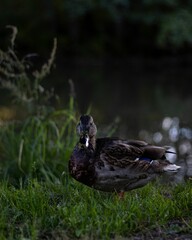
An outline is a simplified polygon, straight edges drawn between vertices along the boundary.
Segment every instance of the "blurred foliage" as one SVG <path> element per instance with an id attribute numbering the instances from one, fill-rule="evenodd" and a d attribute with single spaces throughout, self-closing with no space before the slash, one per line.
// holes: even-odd
<path id="1" fill-rule="evenodd" d="M 1 37 L 6 35 L 4 27 L 9 24 L 17 26 L 20 30 L 21 34 L 19 38 L 19 43 L 24 47 L 31 49 L 35 48 L 38 52 L 45 53 L 50 40 L 57 36 L 61 54 L 78 55 L 85 55 L 124 54 L 134 52 L 141 52 L 152 53 L 160 49 L 166 52 L 175 49 L 182 49 L 191 46 L 192 32 L 191 24 L 192 12 L 192 1 L 170 0 L 143 0 L 139 1 L 121 0 L 114 0 L 110 1 L 104 0 L 70 0 L 47 0 L 42 1 L 20 0 L 16 1 L 8 0 L 1 0 L 1 8 L 0 21 Z M 35 39 L 32 34 L 35 34 Z"/>
<path id="2" fill-rule="evenodd" d="M 192 42 L 192 13 L 185 9 L 182 9 L 168 16 L 163 19 L 161 25 L 162 25 L 161 30 L 159 34 L 158 43 L 160 44 L 164 44 L 167 42 L 172 43 L 174 46 L 179 47 L 183 45 L 184 43 L 188 43 L 191 44 Z"/>
<path id="3" fill-rule="evenodd" d="M 52 97 L 58 97 L 54 94 L 54 90 L 48 90 L 44 89 L 41 83 L 43 79 L 49 75 L 51 69 L 54 63 L 56 53 L 57 45 L 57 41 L 58 40 L 54 39 L 54 43 L 52 51 L 50 57 L 47 62 L 42 65 L 40 69 L 36 69 L 31 71 L 31 67 L 32 63 L 31 58 L 34 57 L 34 54 L 28 54 L 21 58 L 18 57 L 14 48 L 15 44 L 15 40 L 18 32 L 17 27 L 8 25 L 10 26 L 6 26 L 12 30 L 11 41 L 10 39 L 11 44 L 6 51 L 0 50 L 0 87 L 8 90 L 11 94 L 16 102 L 20 105 L 24 106 L 29 114 L 34 114 L 41 113 L 42 110 L 47 112 L 48 109 L 47 104 Z"/>

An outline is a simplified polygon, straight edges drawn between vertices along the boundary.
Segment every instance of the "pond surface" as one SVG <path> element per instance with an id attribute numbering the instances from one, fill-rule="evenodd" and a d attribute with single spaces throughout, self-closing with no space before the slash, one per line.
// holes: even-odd
<path id="1" fill-rule="evenodd" d="M 97 60 L 91 59 L 65 60 L 58 64 L 51 84 L 54 84 L 56 92 L 59 94 L 65 104 L 69 95 L 69 91 L 68 79 L 72 79 L 75 86 L 76 98 L 81 114 L 86 112 L 91 105 L 91 113 L 94 117 L 97 125 L 109 125 L 119 119 L 118 128 L 116 133 L 122 137 L 128 137 L 130 138 L 137 137 L 139 132 L 143 129 L 155 132 L 161 128 L 162 120 L 166 117 L 178 117 L 183 125 L 192 126 L 192 92 L 190 88 L 192 77 L 192 69 L 189 61 L 175 58 L 163 59 L 130 58 L 130 59 Z"/>

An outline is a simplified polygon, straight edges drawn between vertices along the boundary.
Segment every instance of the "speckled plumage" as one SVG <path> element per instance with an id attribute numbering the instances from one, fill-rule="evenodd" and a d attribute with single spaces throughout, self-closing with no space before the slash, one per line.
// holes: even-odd
<path id="1" fill-rule="evenodd" d="M 143 141 L 135 140 L 124 140 L 117 138 L 96 138 L 97 129 L 92 117 L 88 115 L 81 116 L 79 124 L 77 126 L 77 132 L 80 138 L 72 153 L 69 163 L 69 171 L 72 177 L 78 181 L 88 186 L 102 191 L 111 192 L 118 192 L 127 191 L 144 186 L 160 174 L 164 172 L 176 172 L 180 167 L 167 161 L 164 153 L 169 152 L 166 147 L 162 147 L 151 145 Z"/>

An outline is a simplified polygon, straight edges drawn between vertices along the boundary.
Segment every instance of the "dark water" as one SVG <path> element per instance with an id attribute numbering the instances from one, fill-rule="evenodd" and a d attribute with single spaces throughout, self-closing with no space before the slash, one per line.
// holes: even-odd
<path id="1" fill-rule="evenodd" d="M 61 63 L 54 72 L 60 72 L 54 80 L 56 91 L 66 103 L 69 92 L 68 78 L 72 79 L 75 85 L 76 99 L 81 113 L 85 113 L 91 105 L 91 114 L 95 117 L 95 121 L 100 125 L 107 125 L 118 119 L 120 121 L 118 125 L 117 134 L 123 137 L 137 137 L 140 130 L 145 129 L 152 131 L 157 131 L 161 128 L 162 120 L 166 117 L 179 117 L 182 123 L 191 127 L 192 121 L 192 93 L 190 87 L 192 79 L 192 69 L 188 60 L 188 62 L 173 58 L 171 59 L 158 59 L 130 58 L 132 59 L 98 60 L 88 59 L 72 61 L 66 60 Z"/>

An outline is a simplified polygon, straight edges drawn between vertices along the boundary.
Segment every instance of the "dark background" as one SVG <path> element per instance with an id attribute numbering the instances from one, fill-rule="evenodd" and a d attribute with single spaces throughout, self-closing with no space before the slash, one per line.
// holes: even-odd
<path id="1" fill-rule="evenodd" d="M 192 100 L 191 87 L 192 72 L 191 68 L 192 62 L 192 1 L 174 0 L 113 0 L 109 1 L 105 0 L 72 0 L 68 1 L 64 0 L 16 0 L 1 0 L 0 7 L 0 43 L 1 49 L 6 49 L 9 44 L 10 36 L 10 30 L 5 27 L 12 24 L 18 28 L 18 33 L 15 48 L 20 56 L 31 53 L 39 54 L 34 60 L 34 64 L 40 64 L 48 59 L 52 48 L 54 38 L 56 37 L 58 41 L 57 55 L 55 61 L 56 65 L 51 74 L 43 83 L 46 88 L 54 87 L 61 100 L 60 107 L 66 107 L 69 95 L 69 88 L 68 79 L 72 79 L 74 83 L 78 108 L 80 113 L 84 113 L 91 105 L 91 113 L 100 125 L 107 125 L 120 118 L 117 133 L 123 137 L 133 137 L 138 136 L 140 130 L 146 129 L 153 132 L 160 130 L 162 121 L 165 117 L 177 117 L 184 126 L 191 127 L 192 121 L 191 112 Z M 6 105 L 6 101 L 2 99 L 1 106 Z"/>

